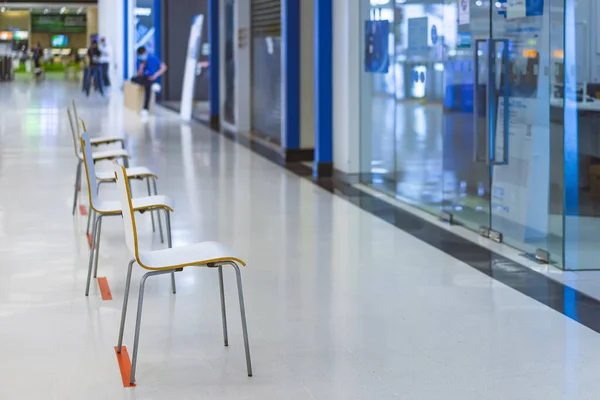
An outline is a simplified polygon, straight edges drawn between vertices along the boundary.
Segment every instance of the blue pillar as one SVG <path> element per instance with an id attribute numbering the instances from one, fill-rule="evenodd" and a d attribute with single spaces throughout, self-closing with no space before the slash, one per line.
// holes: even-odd
<path id="1" fill-rule="evenodd" d="M 282 49 L 283 55 L 282 80 L 285 95 L 283 101 L 283 130 L 282 147 L 286 149 L 296 149 L 300 148 L 300 10 L 300 0 L 282 0 Z"/>
<path id="2" fill-rule="evenodd" d="M 161 38 L 162 30 L 162 9 L 161 5 L 162 1 L 160 0 L 154 0 L 153 7 L 153 22 L 155 30 L 154 36 L 155 46 L 155 54 L 158 58 L 162 59 L 162 36 Z"/>
<path id="3" fill-rule="evenodd" d="M 314 45 L 315 79 L 314 103 L 315 127 L 315 158 L 313 166 L 313 175 L 320 176 L 331 176 L 333 168 L 332 162 L 333 132 L 333 80 L 333 58 L 332 54 L 333 50 L 333 7 L 332 0 L 319 0 L 314 3 L 315 28 Z"/>
<path id="4" fill-rule="evenodd" d="M 219 0 L 209 0 L 208 7 L 208 25 L 210 50 L 209 63 L 210 80 L 209 89 L 210 127 L 217 130 L 219 129 L 219 117 L 220 101 L 219 97 L 220 93 L 219 76 L 220 69 L 219 64 L 220 53 L 219 48 Z"/>
<path id="5" fill-rule="evenodd" d="M 124 9 L 123 14 L 124 15 L 123 26 L 124 33 L 123 38 L 124 38 L 123 57 L 123 76 L 124 82 L 130 78 L 129 73 L 128 67 L 129 63 L 129 23 L 129 0 L 123 0 Z"/>

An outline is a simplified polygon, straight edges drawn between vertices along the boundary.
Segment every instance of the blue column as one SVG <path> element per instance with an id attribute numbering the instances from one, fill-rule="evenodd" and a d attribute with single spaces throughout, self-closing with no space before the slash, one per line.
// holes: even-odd
<path id="1" fill-rule="evenodd" d="M 282 147 L 286 149 L 298 149 L 300 146 L 300 10 L 300 0 L 282 0 L 282 51 L 283 55 L 282 76 L 282 84 L 284 85 L 283 114 L 283 130 Z"/>
<path id="2" fill-rule="evenodd" d="M 209 0 L 208 7 L 208 26 L 209 34 L 210 54 L 209 58 L 210 72 L 209 93 L 210 123 L 211 128 L 215 129 L 219 129 L 219 106 L 220 102 L 219 75 L 220 70 L 219 63 L 220 54 L 219 47 L 219 0 Z"/>
<path id="3" fill-rule="evenodd" d="M 123 36 L 124 40 L 123 53 L 123 76 L 124 82 L 130 78 L 128 69 L 129 59 L 129 27 L 129 0 L 123 0 L 124 9 L 123 13 L 124 17 L 123 24 L 124 35 Z"/>
<path id="4" fill-rule="evenodd" d="M 319 0 L 314 3 L 315 28 L 314 45 L 315 79 L 314 103 L 315 129 L 315 157 L 313 168 L 313 175 L 332 175 L 332 165 L 333 109 L 332 105 L 333 101 L 333 68 L 332 64 L 333 60 L 332 54 L 333 50 L 333 9 L 332 0 Z"/>
<path id="5" fill-rule="evenodd" d="M 153 7 L 153 22 L 155 30 L 154 36 L 155 44 L 155 54 L 158 58 L 162 59 L 162 36 L 161 38 L 162 30 L 162 9 L 161 5 L 162 1 L 160 0 L 154 0 Z"/>

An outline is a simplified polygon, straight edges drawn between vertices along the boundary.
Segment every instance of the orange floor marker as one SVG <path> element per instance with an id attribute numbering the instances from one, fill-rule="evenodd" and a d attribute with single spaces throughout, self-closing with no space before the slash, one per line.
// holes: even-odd
<path id="1" fill-rule="evenodd" d="M 83 205 L 78 206 L 80 207 L 80 213 L 82 216 L 86 216 L 88 215 L 87 210 L 87 208 Z"/>
<path id="2" fill-rule="evenodd" d="M 114 347 L 117 358 L 122 378 L 123 386 L 126 387 L 135 387 L 136 385 L 130 383 L 131 371 L 131 363 L 129 355 L 126 346 L 122 346 L 121 353 L 117 353 L 117 346 Z"/>
<path id="3" fill-rule="evenodd" d="M 108 282 L 106 278 L 105 277 L 101 277 L 97 279 L 101 294 L 103 300 L 112 300 L 112 296 Z"/>
<path id="4" fill-rule="evenodd" d="M 86 235 L 87 239 L 89 248 L 91 249 L 92 247 L 92 237 L 89 233 L 87 234 Z"/>

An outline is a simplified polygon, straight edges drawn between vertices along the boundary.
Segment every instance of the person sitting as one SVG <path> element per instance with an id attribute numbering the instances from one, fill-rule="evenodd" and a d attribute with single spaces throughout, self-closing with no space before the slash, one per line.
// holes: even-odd
<path id="1" fill-rule="evenodd" d="M 159 78 L 167 71 L 167 65 L 158 58 L 157 56 L 148 54 L 147 49 L 143 46 L 137 49 L 138 67 L 137 75 L 131 81 L 144 87 L 145 92 L 143 109 L 141 111 L 141 116 L 147 116 L 150 103 L 151 95 L 153 90 L 153 86 L 158 83 Z"/>

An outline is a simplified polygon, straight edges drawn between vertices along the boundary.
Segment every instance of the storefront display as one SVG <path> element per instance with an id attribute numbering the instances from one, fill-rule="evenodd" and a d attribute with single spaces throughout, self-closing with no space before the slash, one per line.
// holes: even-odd
<path id="1" fill-rule="evenodd" d="M 281 0 L 266 1 L 252 0 L 251 4 L 252 20 L 252 39 L 251 43 L 252 59 L 251 77 L 252 109 L 252 131 L 281 145 L 282 113 L 282 79 L 281 75 L 282 63 Z"/>
<path id="2" fill-rule="evenodd" d="M 155 38 L 154 15 L 154 0 L 136 0 L 134 11 L 135 17 L 135 32 L 136 36 L 135 47 L 136 49 L 142 46 L 146 47 L 147 51 L 151 54 L 155 54 Z"/>
<path id="3" fill-rule="evenodd" d="M 564 268 L 561 175 L 563 153 L 559 119 L 561 100 L 551 101 L 563 89 L 556 81 L 561 68 L 557 67 L 556 54 L 562 54 L 563 46 L 550 26 L 563 24 L 559 14 L 564 15 L 564 1 L 534 0 L 507 2 L 483 2 L 474 0 L 389 2 L 375 4 L 368 0 L 362 0 L 366 34 L 365 54 L 370 57 L 362 75 L 361 116 L 363 120 L 362 138 L 361 163 L 370 167 L 362 176 L 362 182 L 431 213 L 442 215 L 491 239 L 504 242 L 530 254 L 540 251 L 550 254 L 551 261 Z M 391 66 L 387 72 L 373 61 L 384 59 L 370 47 L 369 30 L 388 22 L 390 46 L 386 47 Z M 591 163 L 600 163 L 600 158 L 590 155 Z M 580 75 L 589 74 L 578 62 Z M 570 264 L 573 269 L 589 267 Z"/>

